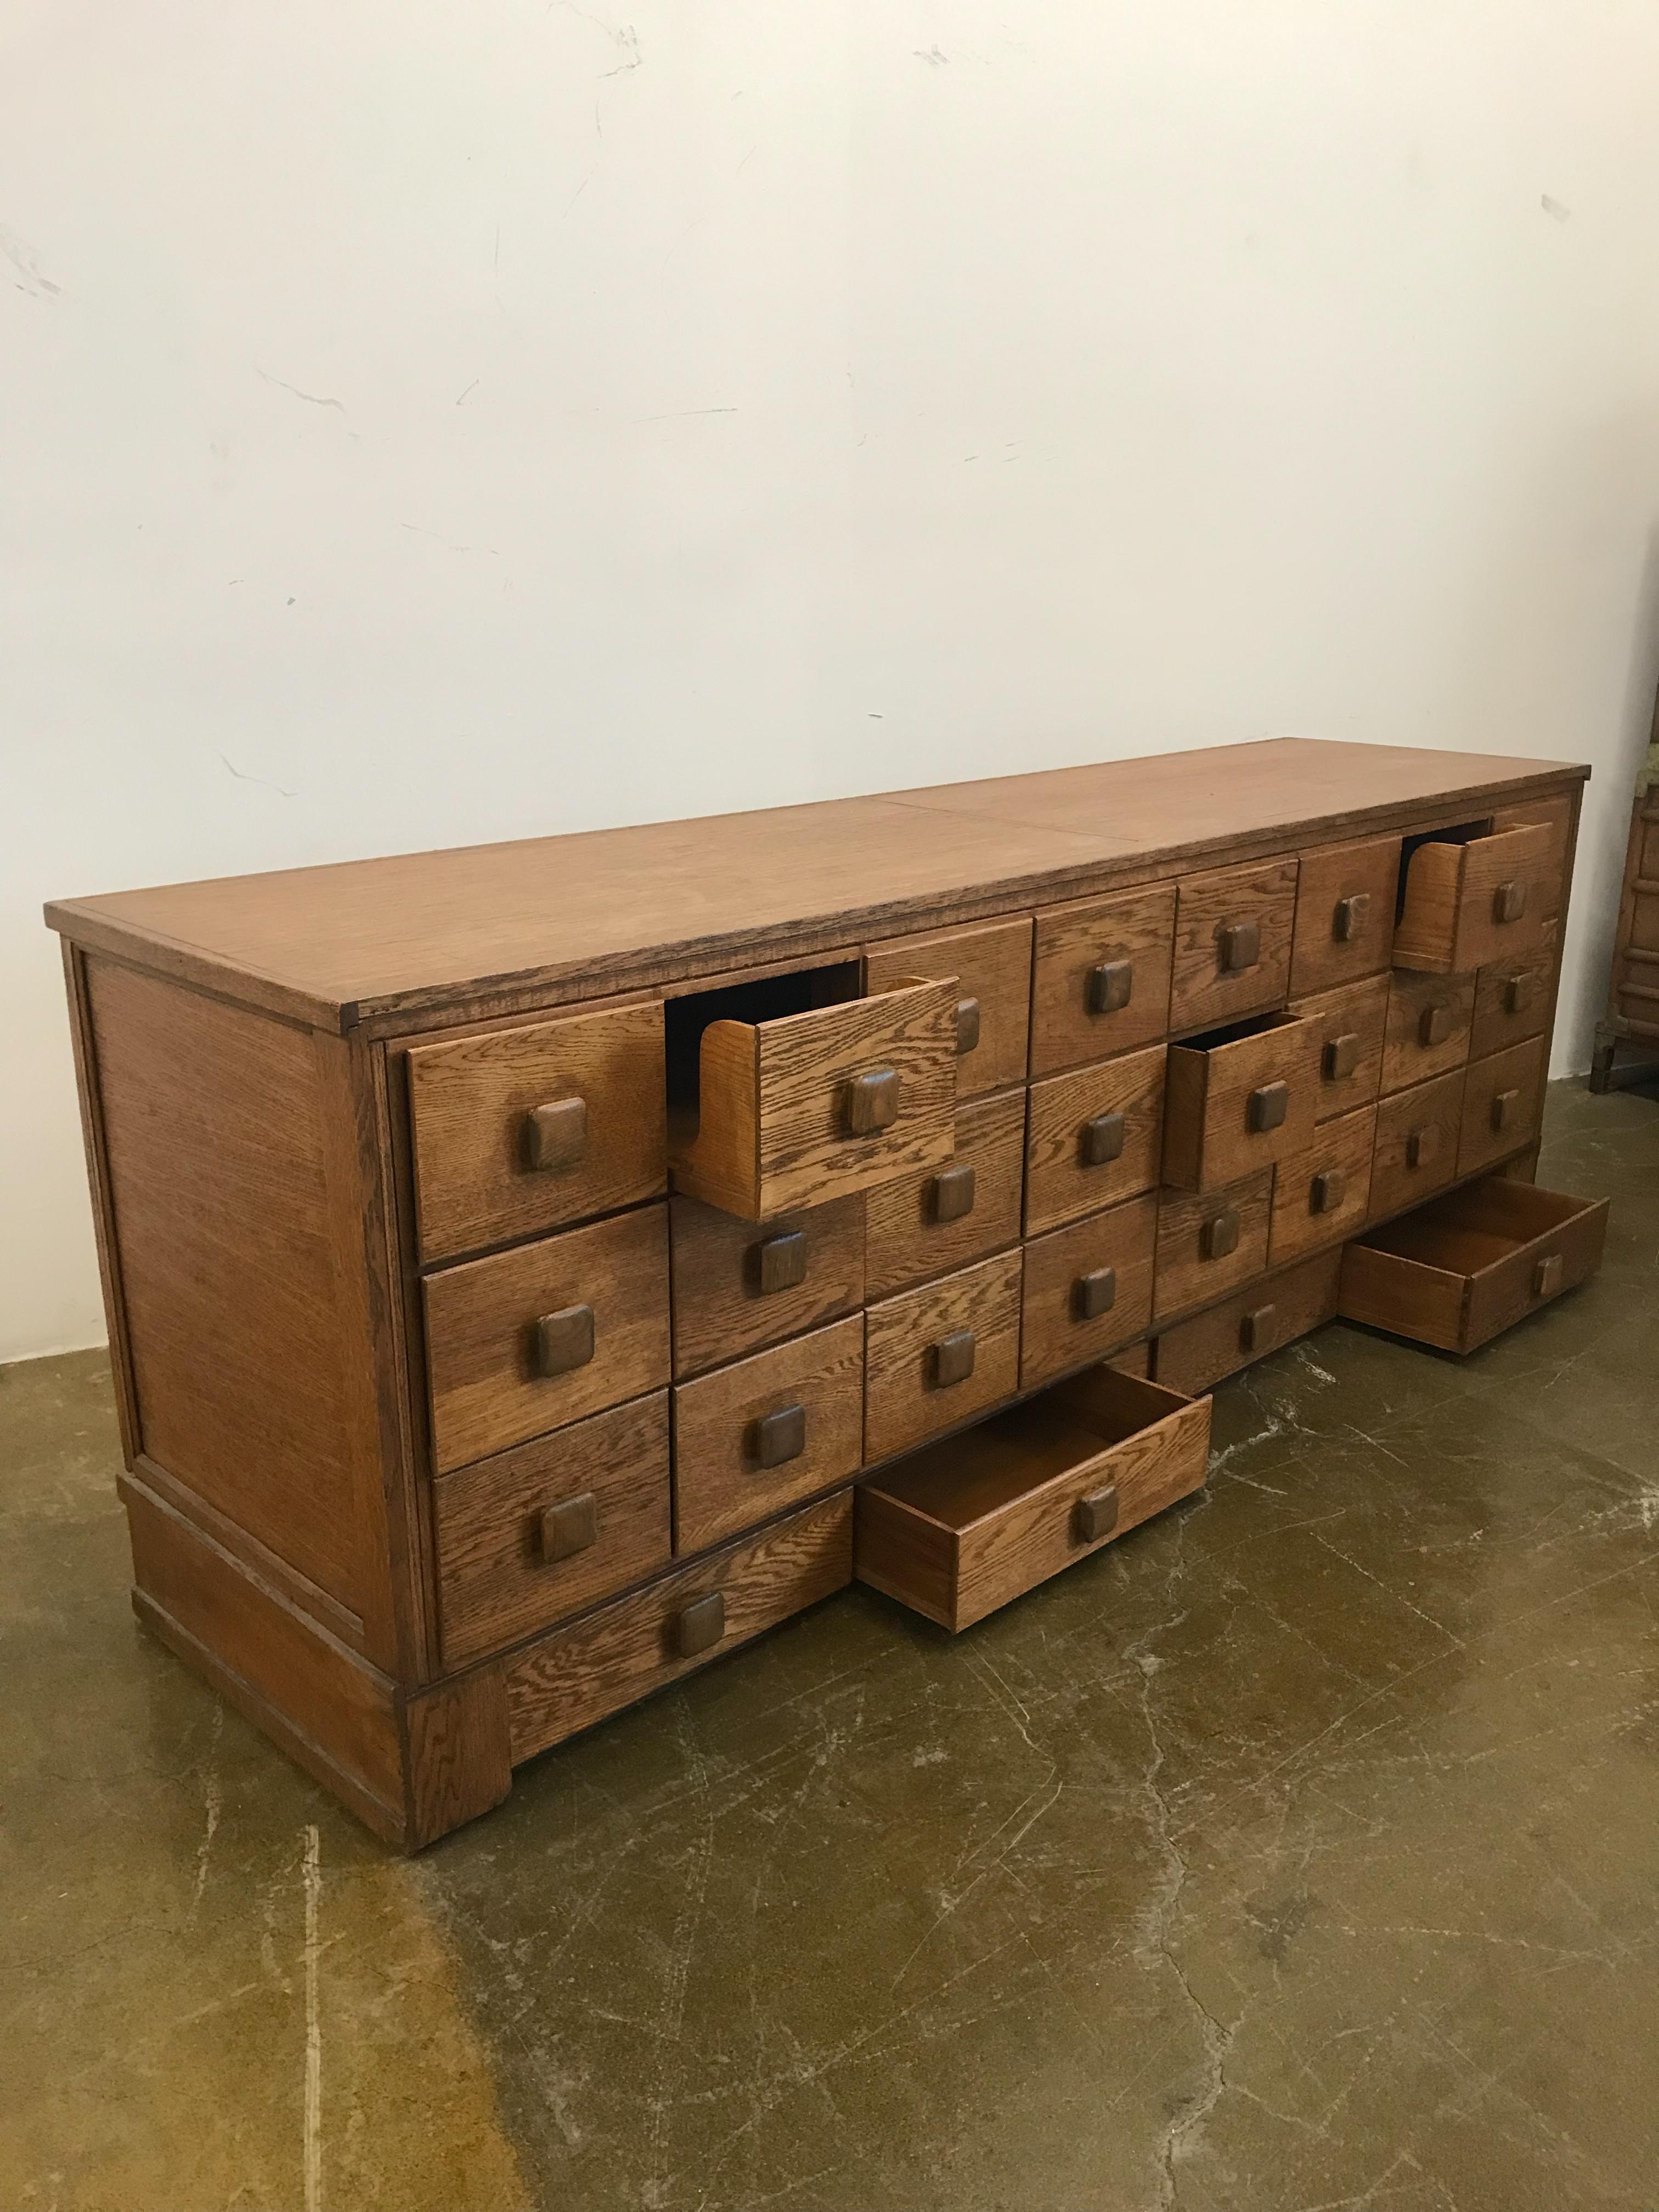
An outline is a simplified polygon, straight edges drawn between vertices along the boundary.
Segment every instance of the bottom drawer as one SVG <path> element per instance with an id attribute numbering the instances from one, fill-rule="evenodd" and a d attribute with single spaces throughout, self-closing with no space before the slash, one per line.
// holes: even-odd
<path id="1" fill-rule="evenodd" d="M 1457 1189 L 1351 1244 L 1344 1253 L 1338 1310 L 1345 1317 L 1449 1351 L 1471 1352 L 1534 1310 L 1595 1273 L 1601 1257 L 1609 1201 L 1585 1201 L 1502 1175 Z"/>
<path id="2" fill-rule="evenodd" d="M 1342 1255 L 1340 1248 L 1257 1280 L 1231 1299 L 1157 1337 L 1152 1369 L 1160 1384 L 1191 1396 L 1207 1389 L 1240 1368 L 1292 1341 L 1335 1316 Z"/>
<path id="3" fill-rule="evenodd" d="M 514 1765 L 597 1723 L 842 1588 L 852 1578 L 853 1493 L 846 1490 L 772 1524 L 758 1534 L 602 1607 L 538 1640 L 507 1662 L 506 1670 L 511 1755 Z"/>
<path id="4" fill-rule="evenodd" d="M 1194 1403 L 1166 1389 L 1103 1366 L 1062 1382 L 892 1467 L 858 1492 L 854 1571 L 858 1578 L 955 1632 L 963 1629 L 1202 1485 L 1206 1470 L 1210 1416 L 1208 1400 Z"/>

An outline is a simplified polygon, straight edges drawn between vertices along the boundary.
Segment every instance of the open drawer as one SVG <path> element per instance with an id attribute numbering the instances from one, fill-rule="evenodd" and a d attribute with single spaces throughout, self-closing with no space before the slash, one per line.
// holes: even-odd
<path id="1" fill-rule="evenodd" d="M 957 980 L 908 980 L 874 996 L 859 996 L 859 963 L 849 961 L 671 999 L 665 1005 L 670 1166 L 673 1188 L 752 1223 L 832 1200 L 948 1161 L 952 1154 L 957 1088 L 958 988 Z"/>
<path id="2" fill-rule="evenodd" d="M 1097 1366 L 892 1464 L 857 1491 L 854 1576 L 952 1631 L 960 1631 L 1201 1486 L 1206 1471 L 1211 1406 L 1108 1366 Z"/>
<path id="3" fill-rule="evenodd" d="M 1450 831 L 1409 844 L 1392 954 L 1395 967 L 1441 974 L 1466 973 L 1492 961 L 1511 958 L 1539 943 L 1558 901 L 1561 859 L 1549 824 L 1539 823 L 1485 834 Z"/>
<path id="4" fill-rule="evenodd" d="M 1609 1201 L 1588 1201 L 1502 1176 L 1492 1176 L 1449 1193 L 1349 1245 L 1344 1253 L 1338 1307 L 1340 1316 L 1449 1351 L 1469 1353 L 1540 1305 L 1590 1277 L 1601 1263 Z"/>

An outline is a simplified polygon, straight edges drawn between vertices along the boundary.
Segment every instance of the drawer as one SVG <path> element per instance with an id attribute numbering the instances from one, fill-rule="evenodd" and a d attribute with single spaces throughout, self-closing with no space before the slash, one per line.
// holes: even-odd
<path id="1" fill-rule="evenodd" d="M 666 1176 L 664 1034 L 661 1003 L 653 1000 L 414 1047 L 406 1054 L 417 1225 L 422 1258 L 428 1262 L 557 1228 L 588 1216 L 615 1211 L 663 1193 Z"/>
<path id="2" fill-rule="evenodd" d="M 1553 859 L 1553 836 L 1550 825 L 1540 823 L 1468 838 L 1431 837 L 1417 844 L 1406 862 L 1404 896 L 1395 929 L 1394 966 L 1441 974 L 1465 973 L 1537 944 L 1550 917 L 1553 881 L 1559 885 L 1559 861 Z"/>
<path id="3" fill-rule="evenodd" d="M 1267 1265 L 1274 1171 L 1270 1166 L 1229 1188 L 1209 1194 L 1189 1194 L 1165 1189 L 1159 1193 L 1154 1291 L 1155 1324 L 1221 1297 L 1241 1283 L 1262 1272 Z"/>
<path id="4" fill-rule="evenodd" d="M 1468 1059 L 1476 991 L 1474 975 L 1443 975 L 1395 971 L 1390 981 L 1381 1086 L 1384 1097 L 1462 1066 Z"/>
<path id="5" fill-rule="evenodd" d="M 945 1166 L 924 1170 L 871 1192 L 866 1200 L 866 1296 L 872 1300 L 886 1297 L 908 1284 L 955 1269 L 1018 1240 L 1020 1237 L 1025 1140 L 1025 1093 L 1023 1088 L 957 1109 L 954 1156 Z"/>
<path id="6" fill-rule="evenodd" d="M 1292 998 L 1321 993 L 1389 968 L 1402 841 L 1398 836 L 1305 851 L 1300 855 L 1290 987 Z"/>
<path id="7" fill-rule="evenodd" d="M 1469 1066 L 1463 1096 L 1456 1170 L 1460 1176 L 1477 1171 L 1528 1146 L 1538 1132 L 1547 1040 L 1540 1036 Z"/>
<path id="8" fill-rule="evenodd" d="M 1321 1039 L 1316 1027 L 1286 1014 L 1274 1014 L 1206 1033 L 1168 1048 L 1161 1180 L 1168 1186 L 1191 1191 L 1215 1189 L 1307 1147 L 1314 1128 Z"/>
<path id="9" fill-rule="evenodd" d="M 1469 1057 L 1474 1060 L 1547 1030 L 1551 1010 L 1557 948 L 1556 926 L 1552 924 L 1542 942 L 1514 960 L 1490 964 L 1478 971 Z"/>
<path id="10" fill-rule="evenodd" d="M 848 1490 L 773 1523 L 760 1532 L 551 1632 L 508 1660 L 505 1670 L 511 1759 L 518 1764 L 750 1640 L 848 1583 L 852 1574 L 853 1499 Z"/>
<path id="11" fill-rule="evenodd" d="M 1609 1201 L 1586 1201 L 1503 1176 L 1492 1176 L 1448 1194 L 1348 1246 L 1343 1258 L 1339 1310 L 1345 1317 L 1449 1351 L 1468 1353 L 1556 1296 L 1587 1279 L 1601 1264 Z"/>
<path id="12" fill-rule="evenodd" d="M 753 1225 L 694 1200 L 675 1197 L 669 1207 L 674 1374 L 678 1380 L 811 1328 L 862 1306 L 865 1297 L 866 1199 L 856 1195 Z"/>
<path id="13" fill-rule="evenodd" d="M 670 1364 L 667 1206 L 659 1204 L 437 1273 L 422 1282 L 434 1468 L 445 1472 L 667 1383 Z"/>
<path id="14" fill-rule="evenodd" d="M 1295 1158 L 1279 1163 L 1272 1208 L 1268 1261 L 1275 1268 L 1358 1233 L 1369 1218 L 1369 1199 L 1376 1118 L 1376 1106 L 1368 1106 L 1318 1126 L 1308 1147 Z"/>
<path id="15" fill-rule="evenodd" d="M 1019 1384 L 1024 1390 L 1107 1354 L 1146 1333 L 1151 1321 L 1158 1206 L 1156 1194 L 1149 1194 L 1029 1242 L 1024 1255 Z"/>
<path id="16" fill-rule="evenodd" d="M 1375 1101 L 1380 1088 L 1390 978 L 1383 975 L 1314 999 L 1295 1001 L 1289 1011 L 1316 1027 L 1317 1088 L 1316 1111 L 1316 1124 Z"/>
<path id="17" fill-rule="evenodd" d="M 1018 1382 L 1022 1253 L 1016 1249 L 866 1310 L 865 1452 L 866 1465 L 886 1458 L 937 1432 L 963 1422 L 1015 1391 Z"/>
<path id="18" fill-rule="evenodd" d="M 1371 1176 L 1370 1210 L 1373 1220 L 1399 1212 L 1443 1187 L 1455 1177 L 1465 1072 L 1461 1069 L 1382 1101 L 1378 1109 Z"/>
<path id="19" fill-rule="evenodd" d="M 1297 861 L 1290 858 L 1185 878 L 1177 885 L 1176 932 L 1169 1027 L 1176 1033 L 1214 1026 L 1284 1005 L 1287 994 L 1295 916 Z"/>
<path id="20" fill-rule="evenodd" d="M 1160 1040 L 1167 1034 L 1174 945 L 1176 887 L 1164 883 L 1046 909 L 1036 915 L 1030 1069 L 1034 1078 Z"/>
<path id="21" fill-rule="evenodd" d="M 1157 1186 L 1161 1167 L 1167 1052 L 1159 1045 L 1030 1085 L 1026 1136 L 1025 1232 L 1033 1235 Z"/>
<path id="22" fill-rule="evenodd" d="M 1566 794 L 1497 811 L 1492 818 L 1493 830 L 1503 831 L 1526 826 L 1543 826 L 1549 835 L 1548 857 L 1544 880 L 1544 911 L 1547 919 L 1559 920 L 1565 898 L 1568 847 L 1572 828 L 1574 801 Z"/>
<path id="23" fill-rule="evenodd" d="M 441 1655 L 445 1668 L 457 1668 L 551 1625 L 670 1565 L 672 1549 L 668 1396 L 659 1391 L 434 1480 L 433 1514 Z"/>
<path id="24" fill-rule="evenodd" d="M 854 1569 L 857 1578 L 954 1632 L 963 1630 L 1203 1485 L 1206 1470 L 1211 1405 L 1099 1366 L 990 1418 L 962 1435 L 916 1453 L 860 1488 L 857 1498 Z"/>
<path id="25" fill-rule="evenodd" d="M 674 1549 L 682 1555 L 712 1546 L 804 1498 L 855 1476 L 863 1461 L 864 1320 L 861 1313 L 674 1388 L 673 1395 Z"/>
<path id="26" fill-rule="evenodd" d="M 957 1097 L 962 1100 L 1026 1081 L 1032 966 L 1032 923 L 1030 915 L 946 933 L 896 940 L 867 947 L 865 963 L 866 989 L 871 994 L 887 992 L 909 977 L 957 977 Z"/>
<path id="27" fill-rule="evenodd" d="M 812 988 L 811 974 L 689 995 L 666 1003 L 670 1161 L 673 1188 L 753 1223 L 842 1197 L 950 1159 L 956 1102 L 958 989 L 954 981 L 920 981 L 867 998 L 851 997 L 764 1018 L 750 1018 Z"/>
<path id="28" fill-rule="evenodd" d="M 1160 1383 L 1191 1396 L 1212 1389 L 1217 1382 L 1260 1358 L 1297 1340 L 1335 1316 L 1342 1256 L 1341 1248 L 1334 1248 L 1317 1257 L 1261 1279 L 1217 1306 L 1158 1335 L 1154 1349 L 1153 1370 Z"/>

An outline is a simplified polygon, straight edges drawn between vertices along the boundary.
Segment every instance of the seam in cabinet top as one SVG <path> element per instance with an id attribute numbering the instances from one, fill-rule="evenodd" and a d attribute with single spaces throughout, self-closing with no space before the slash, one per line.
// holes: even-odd
<path id="1" fill-rule="evenodd" d="M 359 1026 L 380 1034 L 650 987 L 763 957 L 809 957 L 828 946 L 937 928 L 1258 854 L 1454 815 L 1455 808 L 1539 798 L 1588 780 L 1583 764 L 1318 740 L 1280 738 L 864 797 L 222 878 L 48 903 L 46 922 L 72 941 L 281 1017 L 340 1034 Z"/>

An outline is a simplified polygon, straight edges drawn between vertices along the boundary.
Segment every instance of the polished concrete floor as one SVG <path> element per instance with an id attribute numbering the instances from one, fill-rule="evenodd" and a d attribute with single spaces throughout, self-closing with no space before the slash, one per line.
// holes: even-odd
<path id="1" fill-rule="evenodd" d="M 505 1808 L 411 1863 L 393 1860 L 132 1621 L 109 1383 L 101 1355 L 0 1370 L 0 2206 L 6 2212 L 1653 2212 L 1659 2172 L 1659 1104 L 1557 1087 L 1540 1179 L 1615 1201 L 1602 1276 L 1464 1366 L 1335 1324 L 1218 1393 L 1208 1492 L 957 1642 L 860 1591 L 521 1772 Z"/>

